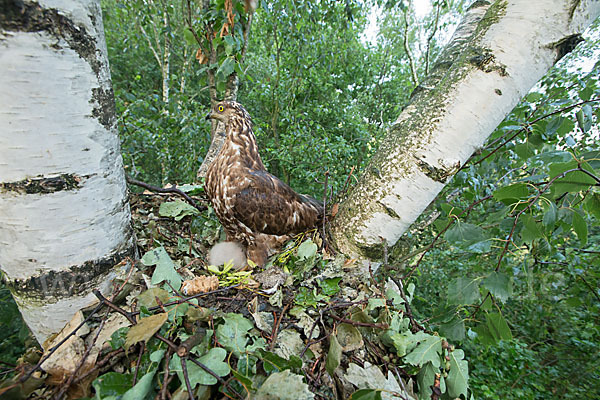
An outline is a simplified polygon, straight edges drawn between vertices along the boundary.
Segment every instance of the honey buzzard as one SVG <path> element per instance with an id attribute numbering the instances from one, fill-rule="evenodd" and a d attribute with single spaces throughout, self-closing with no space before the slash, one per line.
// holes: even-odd
<path id="1" fill-rule="evenodd" d="M 323 216 L 323 205 L 314 199 L 297 193 L 289 186 L 266 170 L 259 154 L 250 116 L 240 103 L 232 101 L 224 101 L 215 105 L 207 117 L 222 121 L 225 125 L 225 141 L 219 153 L 208 169 L 206 180 L 206 191 L 218 218 L 225 229 L 227 240 L 241 243 L 246 247 L 247 257 L 258 265 L 264 266 L 267 258 L 288 239 L 288 235 L 302 232 L 316 225 Z"/>

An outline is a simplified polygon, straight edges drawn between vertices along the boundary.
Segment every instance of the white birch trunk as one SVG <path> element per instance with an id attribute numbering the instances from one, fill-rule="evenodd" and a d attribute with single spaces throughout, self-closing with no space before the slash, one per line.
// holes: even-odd
<path id="1" fill-rule="evenodd" d="M 169 100 L 169 92 L 170 70 L 170 54 L 171 50 L 170 29 L 170 23 L 168 14 L 168 10 L 165 3 L 163 19 L 165 32 L 164 35 L 164 40 L 163 57 L 161 69 L 162 75 L 162 97 L 163 103 L 168 104 Z"/>
<path id="2" fill-rule="evenodd" d="M 383 241 L 392 246 L 432 201 L 448 181 L 480 146 L 518 102 L 578 39 L 578 35 L 600 14 L 600 0 L 498 0 L 493 2 L 478 1 L 471 7 L 427 79 L 390 129 L 360 181 L 340 206 L 339 212 L 332 224 L 332 238 L 339 251 L 363 258 L 381 258 Z"/>
<path id="3" fill-rule="evenodd" d="M 106 294 L 113 279 L 123 268 L 115 268 L 122 260 L 135 255 L 134 237 L 131 226 L 127 192 L 115 123 L 115 112 L 99 0 L 40 0 L 36 2 L 3 2 L 9 7 L 0 11 L 0 126 L 0 266 L 26 322 L 41 344 L 49 335 L 59 331 L 78 309 L 89 306 L 95 299 L 91 291 L 97 287 Z"/>

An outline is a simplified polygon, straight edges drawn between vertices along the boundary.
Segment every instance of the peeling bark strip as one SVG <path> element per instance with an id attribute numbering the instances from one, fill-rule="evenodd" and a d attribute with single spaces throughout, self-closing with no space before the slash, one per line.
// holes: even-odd
<path id="1" fill-rule="evenodd" d="M 360 180 L 341 204 L 331 227 L 332 242 L 342 253 L 362 258 L 381 258 L 382 238 L 392 247 L 437 195 L 446 183 L 481 145 L 517 103 L 560 57 L 573 49 L 580 39 L 580 35 L 600 13 L 600 0 L 497 0 L 493 1 L 476 1 L 467 11 L 449 43 L 440 55 L 429 76 L 411 96 L 411 102 L 403 111 L 387 133 Z"/>
<path id="2" fill-rule="evenodd" d="M 41 177 L 31 178 L 16 182 L 0 183 L 0 191 L 5 192 L 14 192 L 22 194 L 45 194 L 78 189 L 82 180 L 89 177 L 82 177 L 71 174 L 63 174 L 55 177 Z"/>
<path id="3" fill-rule="evenodd" d="M 127 258 L 134 259 L 135 254 L 135 250 L 134 246 L 129 246 L 125 249 L 117 252 L 98 260 L 87 261 L 81 265 L 66 267 L 66 269 L 60 272 L 52 271 L 23 280 L 7 281 L 6 286 L 10 289 L 13 294 L 17 296 L 25 294 L 30 301 L 35 299 L 47 301 L 49 298 L 58 299 L 66 298 L 88 292 L 97 287 L 100 281 L 105 280 L 108 273 L 117 265 Z"/>

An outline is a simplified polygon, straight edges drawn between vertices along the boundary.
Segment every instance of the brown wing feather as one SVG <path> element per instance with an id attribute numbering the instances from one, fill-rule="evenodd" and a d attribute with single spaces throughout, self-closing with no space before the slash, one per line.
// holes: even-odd
<path id="1" fill-rule="evenodd" d="M 233 213 L 236 218 L 247 226 L 253 231 L 273 235 L 281 235 L 301 232 L 314 226 L 322 216 L 323 208 L 317 201 L 306 196 L 297 194 L 294 190 L 274 176 L 265 171 L 253 171 L 248 177 L 250 182 L 239 189 L 234 195 L 234 202 Z"/>

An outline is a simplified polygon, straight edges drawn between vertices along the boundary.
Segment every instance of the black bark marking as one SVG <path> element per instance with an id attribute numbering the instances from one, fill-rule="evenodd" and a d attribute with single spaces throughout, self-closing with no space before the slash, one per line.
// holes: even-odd
<path id="1" fill-rule="evenodd" d="M 89 178 L 89 176 L 79 176 L 72 174 L 62 174 L 54 177 L 47 177 L 39 176 L 34 178 L 30 178 L 15 182 L 10 182 L 0 183 L 0 191 L 5 192 L 14 192 L 22 194 L 47 194 L 62 191 L 71 191 L 79 189 L 83 180 Z"/>
<path id="2" fill-rule="evenodd" d="M 77 26 L 72 20 L 61 14 L 55 9 L 46 9 L 35 2 L 24 2 L 20 0 L 0 0 L 0 7 L 3 11 L 0 15 L 0 27 L 3 31 L 24 32 L 46 32 L 56 38 L 57 40 L 62 39 L 68 43 L 70 48 L 77 52 L 81 58 L 87 61 L 95 72 L 98 76 L 102 64 L 96 59 L 96 40 L 92 36 L 88 35 L 83 26 Z"/>
<path id="3" fill-rule="evenodd" d="M 457 162 L 453 167 L 449 168 L 440 168 L 430 164 L 416 157 L 415 156 L 416 163 L 418 167 L 426 176 L 435 181 L 445 184 L 448 178 L 454 175 L 460 168 L 460 162 Z"/>
<path id="4" fill-rule="evenodd" d="M 92 98 L 97 102 L 97 106 L 93 108 L 92 115 L 97 118 L 102 125 L 108 129 L 110 129 L 116 121 L 116 112 L 113 89 L 104 90 L 101 88 L 92 88 Z"/>
<path id="5" fill-rule="evenodd" d="M 113 268 L 125 259 L 130 258 L 131 260 L 135 259 L 136 253 L 135 242 L 130 240 L 126 244 L 126 248 L 116 251 L 102 259 L 87 261 L 80 265 L 73 266 L 62 272 L 50 271 L 45 272 L 41 275 L 24 279 L 12 280 L 5 278 L 5 283 L 14 295 L 26 295 L 26 297 L 46 301 L 50 298 L 62 299 L 88 292 L 98 287 L 100 283 Z M 125 236 L 132 237 L 131 231 Z"/>
<path id="6" fill-rule="evenodd" d="M 504 77 L 508 76 L 505 65 L 497 62 L 496 59 L 491 50 L 487 49 L 479 49 L 476 53 L 469 58 L 468 61 L 479 69 L 487 73 L 495 71 L 499 73 L 500 76 Z"/>
<path id="7" fill-rule="evenodd" d="M 555 62 L 557 62 L 561 59 L 566 55 L 575 49 L 578 44 L 584 40 L 581 34 L 577 33 L 563 38 L 557 42 L 551 43 L 548 47 L 552 48 L 556 50 L 556 55 Z"/>
<path id="8" fill-rule="evenodd" d="M 396 212 L 396 211 L 382 202 L 380 201 L 378 201 L 378 203 L 385 211 L 389 216 L 395 219 L 400 219 L 400 217 Z"/>

